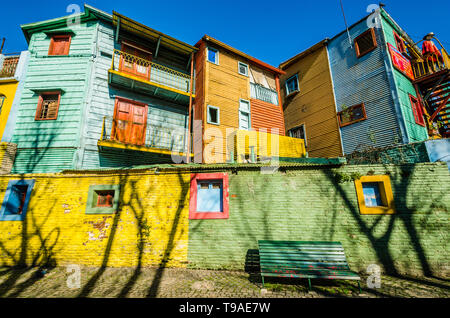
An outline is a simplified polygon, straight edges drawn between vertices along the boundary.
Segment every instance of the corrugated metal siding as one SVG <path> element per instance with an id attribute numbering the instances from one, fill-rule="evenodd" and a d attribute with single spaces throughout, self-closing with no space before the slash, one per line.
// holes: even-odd
<path id="1" fill-rule="evenodd" d="M 19 149 L 15 165 L 15 171 L 32 172 L 38 167 L 48 167 L 49 171 L 55 171 L 66 169 L 72 165 L 74 152 L 72 147 L 78 147 L 81 117 L 83 111 L 89 71 L 89 61 L 92 55 L 92 44 L 96 22 L 81 23 L 79 28 L 74 29 L 68 56 L 47 56 L 51 38 L 41 31 L 32 35 L 29 49 L 31 54 L 17 117 L 17 122 L 11 142 L 18 144 Z M 61 89 L 65 91 L 61 97 L 57 120 L 43 121 L 34 121 L 39 94 L 34 93 L 33 89 L 50 90 Z M 19 150 L 22 148 L 48 148 L 44 151 L 39 149 L 33 150 Z M 33 154 L 39 153 L 38 158 Z M 58 146 L 61 149 L 53 149 Z M 28 167 L 32 171 L 27 171 Z M 29 158 L 25 157 L 29 154 Z"/>
<path id="2" fill-rule="evenodd" d="M 417 97 L 415 89 L 410 79 L 393 67 L 394 78 L 400 102 L 402 115 L 405 121 L 409 140 L 409 142 L 414 142 L 426 140 L 428 139 L 427 129 L 424 127 L 416 124 L 409 96 L 409 94 Z M 391 44 L 396 48 L 396 42 L 394 36 L 394 29 L 384 16 L 382 16 L 382 22 L 384 35 L 386 42 Z"/>
<path id="3" fill-rule="evenodd" d="M 109 120 L 106 127 L 108 135 L 111 131 L 111 120 L 114 114 L 115 98 L 122 97 L 148 104 L 148 113 L 147 124 L 152 125 L 166 129 L 187 129 L 187 108 L 177 104 L 123 90 L 108 85 L 108 71 L 111 65 L 111 55 L 114 48 L 120 49 L 119 45 L 114 43 L 114 32 L 112 26 L 104 23 L 100 23 L 98 31 L 98 53 L 95 59 L 94 66 L 94 76 L 91 101 L 88 106 L 86 126 L 83 136 L 85 145 L 85 149 L 82 162 L 82 168 L 113 167 L 111 166 L 124 167 L 132 165 L 149 163 L 154 161 L 144 161 L 150 156 L 147 154 L 137 154 L 137 152 L 129 152 L 128 154 L 120 153 L 113 159 L 108 152 L 99 154 L 97 144 L 98 140 L 100 139 L 103 121 L 103 117 L 107 116 Z M 161 146 L 167 145 L 168 141 L 162 141 Z M 181 144 L 176 147 L 182 150 L 184 145 Z M 154 156 L 149 159 L 154 160 Z"/>
<path id="4" fill-rule="evenodd" d="M 278 135 L 285 136 L 284 120 L 282 111 L 280 106 L 279 106 L 259 100 L 255 99 L 250 99 L 251 107 L 251 125 L 253 129 L 267 129 L 267 132 L 270 133 L 272 129 L 278 129 L 279 132 Z"/>
<path id="5" fill-rule="evenodd" d="M 328 46 L 332 75 L 335 87 L 336 102 L 338 111 L 342 110 L 343 105 L 349 107 L 364 102 L 366 108 L 367 120 L 341 128 L 343 147 L 346 155 L 360 148 L 368 146 L 379 147 L 391 145 L 401 140 L 400 129 L 396 118 L 395 107 L 384 62 L 385 53 L 381 28 L 375 28 L 378 47 L 372 52 L 358 59 L 354 48 L 349 45 L 347 33 L 342 34 L 331 41 Z M 365 20 L 350 29 L 351 38 L 354 39 L 368 29 L 369 22 Z"/>
<path id="6" fill-rule="evenodd" d="M 73 168 L 73 159 L 76 148 L 45 148 L 41 149 L 35 148 L 33 149 L 18 149 L 16 155 L 13 168 L 12 173 L 51 173 Z"/>

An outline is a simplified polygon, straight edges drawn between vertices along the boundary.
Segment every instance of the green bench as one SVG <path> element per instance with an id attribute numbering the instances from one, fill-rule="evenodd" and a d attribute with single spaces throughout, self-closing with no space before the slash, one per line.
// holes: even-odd
<path id="1" fill-rule="evenodd" d="M 294 241 L 284 241 L 258 240 L 262 284 L 264 289 L 264 277 L 277 277 L 304 278 L 308 279 L 309 289 L 311 291 L 311 279 L 330 279 L 357 280 L 360 293 L 361 292 L 360 281 L 360 276 L 355 272 L 351 271 L 347 262 L 343 247 L 340 242 Z"/>

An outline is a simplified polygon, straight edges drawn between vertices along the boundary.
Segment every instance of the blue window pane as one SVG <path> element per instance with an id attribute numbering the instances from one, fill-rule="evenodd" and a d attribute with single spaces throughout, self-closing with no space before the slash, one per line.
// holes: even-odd
<path id="1" fill-rule="evenodd" d="M 197 212 L 223 212 L 223 185 L 221 180 L 216 180 L 212 181 L 200 181 L 198 185 L 197 194 Z"/>
<path id="2" fill-rule="evenodd" d="M 215 63 L 216 63 L 216 59 L 217 53 L 215 50 L 209 49 L 208 50 L 208 61 Z"/>
<path id="3" fill-rule="evenodd" d="M 293 92 L 298 90 L 298 83 L 297 76 L 295 76 L 291 78 L 286 82 L 286 85 L 288 90 L 288 94 L 292 93 Z"/>
<path id="4" fill-rule="evenodd" d="M 364 198 L 365 200 L 365 204 L 367 207 L 371 207 L 384 206 L 381 197 L 379 189 L 379 183 L 375 182 L 371 182 L 373 183 L 363 183 L 362 185 Z"/>
<path id="5" fill-rule="evenodd" d="M 12 215 L 19 215 L 22 213 L 24 202 L 25 204 L 25 198 L 27 191 L 28 186 L 13 186 L 11 189 L 11 193 L 8 201 L 6 207 L 5 214 Z"/>

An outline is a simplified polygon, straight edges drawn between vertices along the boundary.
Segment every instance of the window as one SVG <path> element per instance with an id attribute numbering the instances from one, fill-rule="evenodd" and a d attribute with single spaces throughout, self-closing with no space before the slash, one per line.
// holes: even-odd
<path id="1" fill-rule="evenodd" d="M 240 62 L 238 62 L 238 73 L 245 76 L 248 76 L 248 65 L 244 63 Z"/>
<path id="2" fill-rule="evenodd" d="M 219 53 L 217 49 L 211 48 L 210 47 L 208 48 L 207 59 L 208 61 L 213 63 L 215 64 L 219 64 Z"/>
<path id="3" fill-rule="evenodd" d="M 0 115 L 5 101 L 6 99 L 7 98 L 3 95 L 0 95 Z"/>
<path id="4" fill-rule="evenodd" d="M 367 54 L 372 51 L 377 47 L 377 43 L 374 28 L 371 28 L 359 36 L 355 39 L 355 48 L 358 59 L 359 58 Z"/>
<path id="5" fill-rule="evenodd" d="M 36 113 L 35 120 L 55 120 L 57 119 L 60 101 L 60 92 L 47 92 L 40 94 Z"/>
<path id="6" fill-rule="evenodd" d="M 306 139 L 306 132 L 305 125 L 303 124 L 300 126 L 289 130 L 289 136 L 293 138 L 303 139 L 305 143 L 305 148 L 307 144 Z"/>
<path id="7" fill-rule="evenodd" d="M 250 102 L 246 100 L 240 99 L 239 116 L 239 129 L 242 130 L 250 130 L 251 128 L 250 108 Z"/>
<path id="8" fill-rule="evenodd" d="M 341 127 L 342 127 L 353 124 L 360 121 L 367 119 L 367 117 L 364 103 L 362 103 L 345 109 L 338 113 L 338 118 L 340 126 Z"/>
<path id="9" fill-rule="evenodd" d="M 424 119 L 422 106 L 418 99 L 411 95 L 409 95 L 410 100 L 413 113 L 416 124 L 420 125 L 425 127 L 425 121 Z"/>
<path id="10" fill-rule="evenodd" d="M 8 184 L 4 199 L 0 212 L 0 221 L 23 221 L 25 218 L 33 186 L 34 186 L 35 180 L 11 180 Z"/>
<path id="11" fill-rule="evenodd" d="M 88 197 L 85 214 L 111 214 L 117 211 L 119 199 L 120 191 L 120 185 L 93 185 L 89 187 Z"/>
<path id="12" fill-rule="evenodd" d="M 396 44 L 397 49 L 402 53 L 406 53 L 406 48 L 403 40 L 394 30 L 394 36 Z"/>
<path id="13" fill-rule="evenodd" d="M 364 176 L 357 180 L 355 180 L 355 186 L 357 194 L 358 202 L 361 214 L 391 214 L 395 213 L 392 189 L 389 176 L 385 175 Z"/>
<path id="14" fill-rule="evenodd" d="M 208 104 L 207 122 L 207 123 L 212 124 L 219 125 L 220 123 L 220 116 L 219 109 L 220 108 L 209 105 Z"/>
<path id="15" fill-rule="evenodd" d="M 50 43 L 48 55 L 67 55 L 69 54 L 71 39 L 71 35 L 53 35 Z"/>
<path id="16" fill-rule="evenodd" d="M 225 219 L 229 218 L 228 178 L 227 173 L 208 173 L 206 174 L 191 174 L 190 197 L 190 208 L 189 219 Z"/>
<path id="17" fill-rule="evenodd" d="M 287 79 L 285 84 L 286 88 L 286 95 L 289 95 L 295 92 L 299 91 L 298 76 L 298 74 L 295 75 Z"/>

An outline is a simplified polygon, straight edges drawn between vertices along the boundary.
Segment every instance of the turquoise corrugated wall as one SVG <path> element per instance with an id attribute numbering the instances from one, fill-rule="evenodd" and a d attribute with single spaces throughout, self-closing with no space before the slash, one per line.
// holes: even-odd
<path id="1" fill-rule="evenodd" d="M 81 121 L 86 101 L 86 91 L 89 84 L 90 71 L 93 47 L 93 39 L 97 23 L 96 21 L 90 21 L 72 29 L 73 33 L 71 41 L 69 56 L 48 56 L 48 52 L 51 38 L 44 32 L 33 33 L 28 47 L 31 54 L 28 66 L 27 75 L 18 112 L 17 122 L 11 142 L 18 144 L 17 159 L 14 165 L 13 171 L 19 173 L 45 172 L 56 171 L 74 167 L 76 161 L 75 154 L 75 149 L 80 147 L 80 133 Z M 39 94 L 34 92 L 36 89 L 50 91 L 60 89 L 64 90 L 61 99 L 57 120 L 41 121 L 35 121 L 35 117 Z"/>
<path id="2" fill-rule="evenodd" d="M 428 139 L 427 129 L 415 122 L 414 116 L 410 101 L 409 94 L 417 97 L 415 89 L 410 79 L 409 79 L 395 68 L 393 68 L 395 83 L 400 102 L 402 115 L 405 121 L 409 142 L 414 142 L 426 140 Z M 386 42 L 396 47 L 396 43 L 394 35 L 394 29 L 386 16 L 382 15 L 382 22 L 384 35 Z"/>

